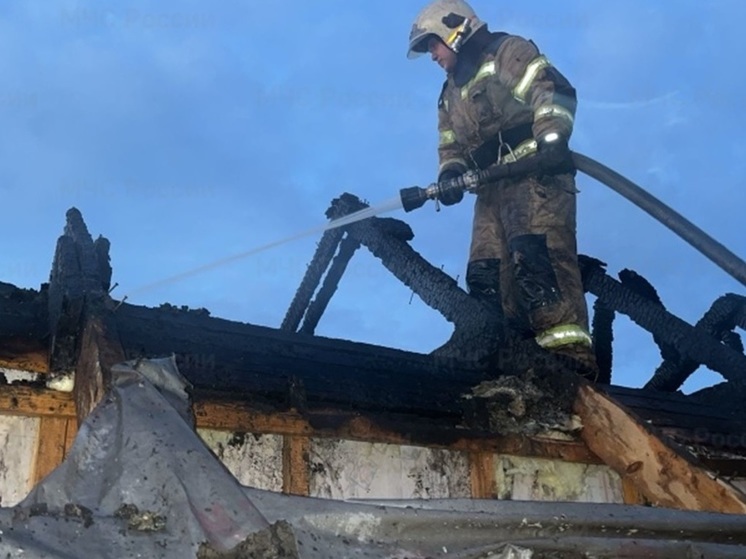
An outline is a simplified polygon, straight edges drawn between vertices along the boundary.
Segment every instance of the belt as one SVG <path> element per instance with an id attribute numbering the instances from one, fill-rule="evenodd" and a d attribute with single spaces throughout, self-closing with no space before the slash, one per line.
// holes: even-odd
<path id="1" fill-rule="evenodd" d="M 506 163 L 515 161 L 537 151 L 537 146 L 533 137 L 532 126 L 529 122 L 500 132 L 484 142 L 477 148 L 470 153 L 471 159 L 480 170 L 484 169 L 497 162 Z"/>
<path id="2" fill-rule="evenodd" d="M 538 144 L 536 140 L 532 138 L 523 142 L 514 148 L 501 155 L 499 158 L 499 163 L 511 163 L 530 155 L 535 154 L 538 150 Z"/>

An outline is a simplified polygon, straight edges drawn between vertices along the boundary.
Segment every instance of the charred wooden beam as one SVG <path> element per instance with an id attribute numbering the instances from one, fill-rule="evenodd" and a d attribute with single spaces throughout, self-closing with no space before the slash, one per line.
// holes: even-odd
<path id="1" fill-rule="evenodd" d="M 80 424 L 101 400 L 112 385 L 111 367 L 118 363 L 125 361 L 125 354 L 118 336 L 116 325 L 110 310 L 106 309 L 100 302 L 90 301 L 85 313 L 85 323 L 75 370 L 74 398 L 76 403 L 77 417 Z"/>
<path id="2" fill-rule="evenodd" d="M 310 264 L 281 324 L 280 330 L 296 332 L 324 273 L 329 265 L 344 234 L 342 229 L 333 229 L 324 232 Z"/>
<path id="3" fill-rule="evenodd" d="M 613 348 L 613 324 L 616 312 L 601 299 L 596 299 L 593 306 L 592 329 L 592 335 L 597 362 L 599 370 L 599 375 L 597 381 L 600 384 L 610 384 L 612 380 Z"/>
<path id="4" fill-rule="evenodd" d="M 294 377 L 301 380 L 308 408 L 335 407 L 342 409 L 368 409 L 417 414 L 427 417 L 442 415 L 460 417 L 461 409 L 458 394 L 497 372 L 478 368 L 472 363 L 340 340 L 321 338 L 214 318 L 197 313 L 166 309 L 151 309 L 124 304 L 116 312 L 117 326 L 127 358 L 164 356 L 174 354 L 180 370 L 195 387 L 242 394 L 249 401 L 282 409 L 289 400 L 290 380 Z"/>
<path id="5" fill-rule="evenodd" d="M 720 341 L 733 350 L 743 353 L 744 348 L 740 338 L 733 330 L 739 323 L 746 312 L 746 298 L 731 293 L 716 300 L 711 307 L 700 320 L 696 323 L 695 327 L 714 339 Z M 646 384 L 645 388 L 672 392 L 678 390 L 691 374 L 701 365 L 694 360 L 686 358 L 677 353 L 668 356 L 658 368 L 650 381 Z"/>
<path id="6" fill-rule="evenodd" d="M 109 288 L 110 274 L 102 276 L 102 272 L 108 265 L 108 255 L 103 255 L 103 248 L 107 245 L 100 240 L 97 249 L 79 211 L 73 207 L 66 214 L 66 223 L 63 234 L 58 240 L 51 272 L 48 293 L 48 316 L 51 335 L 50 354 L 50 370 L 68 372 L 75 368 L 79 343 L 84 321 L 83 315 L 87 298 L 104 298 Z"/>
<path id="7" fill-rule="evenodd" d="M 47 372 L 49 359 L 48 332 L 46 325 L 47 309 L 46 286 L 42 286 L 42 290 L 20 289 L 10 284 L 0 282 L 0 367 L 38 372 Z"/>
<path id="8" fill-rule="evenodd" d="M 746 456 L 746 423 L 743 416 L 743 396 L 737 393 L 733 394 L 733 387 L 726 382 L 720 386 L 729 387 L 728 394 L 722 394 L 711 403 L 701 401 L 695 396 L 686 396 L 682 394 L 620 387 L 606 387 L 605 391 L 616 401 L 631 409 L 648 425 L 663 433 L 680 444 L 690 448 L 710 448 L 712 456 L 721 455 Z M 735 406 L 728 406 L 728 396 L 732 396 Z M 732 413 L 736 407 L 737 413 Z M 696 453 L 702 457 L 701 452 Z"/>
<path id="9" fill-rule="evenodd" d="M 705 332 L 692 326 L 664 309 L 660 305 L 650 301 L 606 274 L 599 262 L 591 259 L 581 259 L 584 287 L 590 292 L 603 300 L 617 311 L 625 314 L 636 323 L 650 332 L 656 334 L 662 342 L 669 345 L 685 358 L 698 362 L 721 374 L 728 380 L 738 384 L 746 384 L 746 356 L 714 339 Z"/>
<path id="10" fill-rule="evenodd" d="M 75 372 L 74 396 L 76 401 L 78 421 L 82 421 L 103 396 L 110 386 L 110 367 L 124 358 L 124 352 L 118 339 L 115 323 L 111 315 L 111 301 L 108 296 L 111 273 L 108 254 L 109 242 L 101 237 L 94 243 L 78 209 L 72 208 L 66 213 L 66 223 L 63 234 L 58 240 L 48 288 L 48 314 L 51 334 L 50 359 L 50 370 L 55 373 L 69 374 Z"/>
<path id="11" fill-rule="evenodd" d="M 338 286 L 339 282 L 347 267 L 352 257 L 360 246 L 359 242 L 346 236 L 339 245 L 339 251 L 332 262 L 322 285 L 316 297 L 309 305 L 300 331 L 312 335 Z"/>
<path id="12" fill-rule="evenodd" d="M 13 338 L 24 338 L 40 340 L 48 333 L 45 325 L 47 298 L 46 286 L 42 286 L 43 290 L 22 289 L 8 283 L 0 282 L 0 339 Z"/>

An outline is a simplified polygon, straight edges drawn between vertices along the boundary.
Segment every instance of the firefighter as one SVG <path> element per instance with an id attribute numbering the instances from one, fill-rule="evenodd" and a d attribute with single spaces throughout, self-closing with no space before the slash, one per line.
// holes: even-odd
<path id="1" fill-rule="evenodd" d="M 533 337 L 542 348 L 569 356 L 581 364 L 580 373 L 594 381 L 598 370 L 588 329 L 588 316 L 578 263 L 576 243 L 576 204 L 575 171 L 568 146 L 576 108 L 575 89 L 530 40 L 501 32 L 491 32 L 464 0 L 434 0 L 419 13 L 410 32 L 408 57 L 427 53 L 447 74 L 438 102 L 439 156 L 438 181 L 449 179 L 470 170 L 481 170 L 494 163 L 508 163 L 540 153 L 553 164 L 551 173 L 546 171 L 481 187 L 477 193 L 466 282 L 470 294 L 501 311 L 513 329 Z M 445 205 L 456 204 L 464 195 L 458 190 L 440 202 Z"/>

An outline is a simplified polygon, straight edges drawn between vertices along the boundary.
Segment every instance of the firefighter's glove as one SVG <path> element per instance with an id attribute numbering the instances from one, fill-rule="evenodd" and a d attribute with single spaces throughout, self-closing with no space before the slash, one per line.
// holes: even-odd
<path id="1" fill-rule="evenodd" d="M 443 188 L 439 194 L 438 199 L 442 205 L 449 206 L 459 203 L 464 198 L 464 190 L 459 188 Z M 463 171 L 462 171 L 453 168 L 442 171 L 438 178 L 438 183 L 442 183 L 461 176 L 466 169 L 464 167 Z"/>
<path id="2" fill-rule="evenodd" d="M 550 133 L 538 140 L 538 150 L 540 157 L 540 165 L 543 172 L 554 174 L 572 172 L 575 170 L 567 138 L 555 133 Z"/>

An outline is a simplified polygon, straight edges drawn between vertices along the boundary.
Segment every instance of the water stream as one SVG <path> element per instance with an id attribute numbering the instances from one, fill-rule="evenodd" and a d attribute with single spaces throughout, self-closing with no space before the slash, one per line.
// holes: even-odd
<path id="1" fill-rule="evenodd" d="M 180 281 L 210 270 L 224 266 L 231 263 L 304 237 L 347 225 L 375 216 L 402 208 L 401 197 L 397 196 L 375 206 L 369 207 L 316 227 L 298 233 L 282 239 L 230 256 L 225 257 L 220 259 L 137 288 L 129 292 L 122 300 L 123 302 L 132 296 L 147 291 L 172 283 Z"/>

